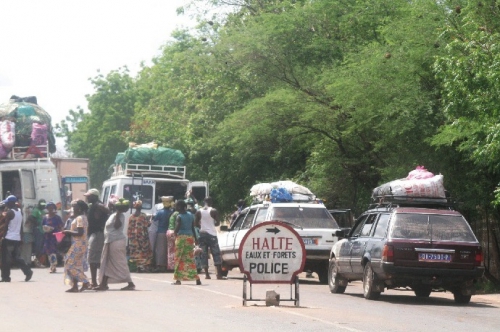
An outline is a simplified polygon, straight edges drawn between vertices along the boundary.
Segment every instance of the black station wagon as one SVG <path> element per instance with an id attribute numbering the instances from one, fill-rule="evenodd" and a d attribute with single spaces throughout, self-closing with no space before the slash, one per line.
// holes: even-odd
<path id="1" fill-rule="evenodd" d="M 460 213 L 446 206 L 437 205 L 430 201 L 423 205 L 420 200 L 417 206 L 415 202 L 385 203 L 373 207 L 361 215 L 346 238 L 335 243 L 330 254 L 329 269 L 329 285 L 331 293 L 344 293 L 349 281 L 362 280 L 365 299 L 377 299 L 385 289 L 404 288 L 411 288 L 418 297 L 429 297 L 432 291 L 449 291 L 453 293 L 455 302 L 465 304 L 469 302 L 474 292 L 474 282 L 484 274 L 482 249 L 468 223 Z"/>

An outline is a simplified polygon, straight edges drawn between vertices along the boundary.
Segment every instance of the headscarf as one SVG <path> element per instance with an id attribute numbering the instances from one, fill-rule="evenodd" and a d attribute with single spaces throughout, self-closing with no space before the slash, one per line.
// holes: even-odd
<path id="1" fill-rule="evenodd" d="M 142 208 L 142 201 L 140 200 L 136 200 L 138 201 L 133 202 L 133 208 Z"/>

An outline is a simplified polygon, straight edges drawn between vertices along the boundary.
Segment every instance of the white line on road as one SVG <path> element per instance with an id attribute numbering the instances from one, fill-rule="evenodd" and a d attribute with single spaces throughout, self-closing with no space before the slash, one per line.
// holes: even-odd
<path id="1" fill-rule="evenodd" d="M 334 326 L 337 328 L 345 330 L 352 332 L 362 332 L 364 331 L 353 328 L 345 326 L 338 322 L 333 322 L 317 318 L 317 317 L 307 315 L 295 312 L 290 309 L 286 309 L 282 307 L 270 307 L 287 313 L 293 315 L 321 322 L 322 323 Z M 195 290 L 204 291 L 236 299 L 242 300 L 242 297 L 220 292 L 202 287 L 191 287 Z M 171 280 L 161 280 L 134 276 L 134 279 L 139 279 L 169 284 L 175 281 Z"/>

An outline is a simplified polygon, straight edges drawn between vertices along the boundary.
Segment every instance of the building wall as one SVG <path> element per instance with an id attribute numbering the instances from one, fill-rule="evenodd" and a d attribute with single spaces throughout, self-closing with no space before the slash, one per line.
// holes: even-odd
<path id="1" fill-rule="evenodd" d="M 89 160 L 85 158 L 51 158 L 52 162 L 55 164 L 58 171 L 61 182 L 63 177 L 74 176 L 84 176 L 89 177 Z M 80 199 L 85 200 L 84 194 L 88 189 L 88 183 L 75 183 L 71 184 L 66 184 L 67 189 L 71 191 L 71 196 L 67 196 L 67 203 L 70 203 L 71 199 Z"/>

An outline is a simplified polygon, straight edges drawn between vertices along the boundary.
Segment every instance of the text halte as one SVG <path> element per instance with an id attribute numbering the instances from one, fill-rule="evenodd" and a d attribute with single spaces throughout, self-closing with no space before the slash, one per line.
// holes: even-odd
<path id="1" fill-rule="evenodd" d="M 271 238 L 252 238 L 252 250 L 293 250 L 293 238 L 287 237 L 273 237 Z"/>

